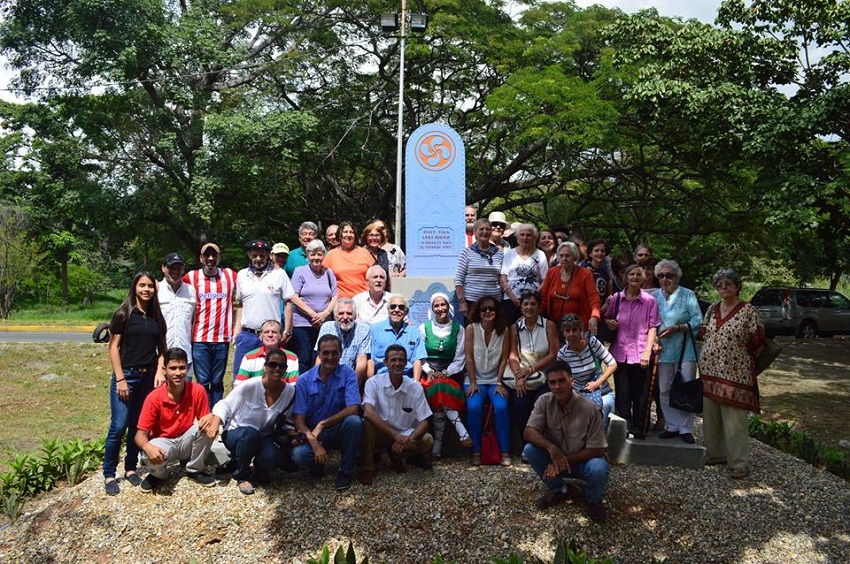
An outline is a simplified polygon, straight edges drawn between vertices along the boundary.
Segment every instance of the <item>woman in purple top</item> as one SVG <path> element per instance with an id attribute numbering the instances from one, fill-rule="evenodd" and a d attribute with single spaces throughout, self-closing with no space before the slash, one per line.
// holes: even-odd
<path id="1" fill-rule="evenodd" d="M 645 274 L 643 268 L 633 263 L 625 271 L 626 289 L 613 296 L 611 302 L 617 305 L 610 307 L 606 316 L 606 323 L 609 329 L 617 332 L 609 351 L 618 365 L 614 375 L 616 391 L 615 402 L 615 412 L 626 420 L 631 433 L 638 438 L 646 438 L 642 427 L 645 408 L 644 385 L 657 330 L 660 323 L 660 317 L 657 303 L 653 296 L 641 291 L 641 285 L 644 281 Z"/>
<path id="2" fill-rule="evenodd" d="M 296 307 L 293 313 L 293 334 L 290 346 L 299 359 L 299 374 L 304 373 L 314 365 L 314 348 L 321 325 L 330 317 L 338 297 L 337 280 L 332 270 L 323 266 L 325 247 L 321 240 L 315 239 L 304 248 L 309 261 L 307 265 L 298 267 L 293 271 L 292 283 L 294 294 L 292 301 Z"/>

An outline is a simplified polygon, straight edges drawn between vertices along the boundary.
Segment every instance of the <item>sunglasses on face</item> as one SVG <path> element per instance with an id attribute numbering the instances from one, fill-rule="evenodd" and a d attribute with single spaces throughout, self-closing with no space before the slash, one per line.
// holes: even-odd
<path id="1" fill-rule="evenodd" d="M 389 304 L 388 307 L 389 310 L 403 310 L 405 309 L 405 305 L 401 304 Z"/>
<path id="2" fill-rule="evenodd" d="M 659 279 L 674 279 L 676 278 L 674 274 L 672 273 L 666 273 L 662 272 L 657 275 L 658 280 Z"/>
<path id="3" fill-rule="evenodd" d="M 485 307 L 480 308 L 480 312 L 483 313 L 495 313 L 496 309 L 493 307 L 487 306 L 483 306 Z"/>
<path id="4" fill-rule="evenodd" d="M 272 361 L 266 363 L 265 366 L 272 370 L 276 370 L 285 368 L 285 365 L 286 364 Z"/>

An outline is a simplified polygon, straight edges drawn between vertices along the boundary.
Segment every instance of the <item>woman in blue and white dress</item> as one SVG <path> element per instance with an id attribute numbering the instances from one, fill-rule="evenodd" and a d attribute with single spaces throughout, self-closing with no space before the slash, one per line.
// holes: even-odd
<path id="1" fill-rule="evenodd" d="M 660 404 L 665 420 L 665 430 L 660 434 L 660 438 L 681 438 L 684 442 L 692 444 L 695 442 L 693 435 L 695 414 L 670 407 L 669 402 L 673 380 L 676 374 L 680 356 L 682 360 L 681 372 L 685 381 L 693 380 L 696 376 L 697 356 L 693 336 L 702 323 L 702 315 L 696 295 L 693 291 L 678 285 L 682 272 L 677 262 L 670 260 L 661 260 L 655 266 L 654 273 L 662 287 L 652 291 L 659 308 L 661 323 L 658 334 L 658 342 L 660 350 L 657 354 Z M 683 344 L 685 348 L 682 356 Z"/>

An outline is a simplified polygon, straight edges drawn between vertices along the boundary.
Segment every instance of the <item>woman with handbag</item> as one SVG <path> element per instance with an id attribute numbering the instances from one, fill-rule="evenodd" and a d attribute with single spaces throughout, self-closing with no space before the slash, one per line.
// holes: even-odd
<path id="1" fill-rule="evenodd" d="M 699 366 L 704 389 L 703 433 L 706 449 L 706 464 L 726 463 L 734 480 L 748 476 L 750 454 L 747 411 L 760 413 L 759 398 L 754 354 L 764 345 L 765 337 L 764 326 L 757 309 L 739 298 L 742 282 L 741 277 L 732 269 L 721 269 L 714 276 L 712 281 L 722 300 L 708 308 L 700 332 L 704 340 L 699 360 Z"/>
<path id="2" fill-rule="evenodd" d="M 658 377 L 660 396 L 660 404 L 665 420 L 665 430 L 658 436 L 663 439 L 678 438 L 692 445 L 695 441 L 693 436 L 695 413 L 684 411 L 670 406 L 671 389 L 678 375 L 686 382 L 696 379 L 697 355 L 692 332 L 698 330 L 703 317 L 696 296 L 692 290 L 678 286 L 683 272 L 676 261 L 670 260 L 660 260 L 655 267 L 655 275 L 662 287 L 652 292 L 658 305 L 661 322 L 657 342 Z"/>
<path id="3" fill-rule="evenodd" d="M 520 296 L 520 309 L 522 317 L 510 327 L 508 364 L 503 381 L 508 388 L 511 420 L 516 429 L 523 433 L 535 402 L 540 395 L 550 391 L 542 370 L 556 358 L 559 343 L 556 325 L 540 315 L 541 295 L 536 291 L 525 291 Z"/>
<path id="4" fill-rule="evenodd" d="M 615 406 L 615 396 L 608 381 L 617 369 L 617 364 L 612 355 L 596 337 L 587 333 L 580 318 L 574 314 L 567 314 L 561 324 L 561 331 L 566 343 L 558 350 L 557 359 L 565 362 L 570 366 L 574 391 L 583 395 L 595 403 L 602 411 L 603 429 L 607 432 L 609 417 Z"/>
<path id="5" fill-rule="evenodd" d="M 611 330 L 617 332 L 609 351 L 618 364 L 614 376 L 617 393 L 615 406 L 617 414 L 626 420 L 633 436 L 641 439 L 646 437 L 643 425 L 646 402 L 644 395 L 647 373 L 659 323 L 658 305 L 653 297 L 640 289 L 646 275 L 641 265 L 631 264 L 625 272 L 626 289 L 616 294 L 612 300 L 618 300 L 616 314 L 610 309 L 606 315 L 606 323 Z"/>
<path id="6" fill-rule="evenodd" d="M 481 465 L 482 434 L 483 430 L 483 412 L 485 397 L 489 399 L 495 414 L 495 426 L 503 466 L 510 466 L 512 462 L 509 454 L 510 440 L 510 427 L 508 405 L 508 393 L 502 381 L 508 356 L 509 339 L 503 313 L 495 298 L 484 296 L 472 305 L 469 317 L 470 323 L 466 328 L 464 344 L 466 361 L 466 378 L 464 384 L 468 413 L 467 422 L 472 441 L 472 466 Z"/>
<path id="7" fill-rule="evenodd" d="M 600 316 L 600 299 L 591 271 L 578 265 L 579 255 L 579 248 L 572 242 L 565 242 L 558 245 L 557 252 L 560 268 L 549 268 L 540 290 L 542 298 L 541 311 L 548 318 L 559 324 L 568 313 L 576 313 L 592 333 L 596 335 Z"/>
<path id="8" fill-rule="evenodd" d="M 434 441 L 431 452 L 432 460 L 440 459 L 445 428 L 447 419 L 455 428 L 462 447 L 468 448 L 473 445 L 467 430 L 461 421 L 459 413 L 463 411 L 466 405 L 464 392 L 459 382 L 465 365 L 464 330 L 453 318 L 453 309 L 446 294 L 441 292 L 436 292 L 431 296 L 430 303 L 429 320 L 419 326 L 420 337 L 425 346 L 427 357 L 422 366 L 422 383 L 433 414 Z"/>

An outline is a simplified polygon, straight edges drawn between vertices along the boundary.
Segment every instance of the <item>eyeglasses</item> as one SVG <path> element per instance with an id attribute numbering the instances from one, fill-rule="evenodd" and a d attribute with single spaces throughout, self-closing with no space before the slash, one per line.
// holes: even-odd
<path id="1" fill-rule="evenodd" d="M 481 308 L 480 307 L 480 312 L 483 313 L 495 313 L 496 309 L 493 307 L 486 306 Z"/>
<path id="2" fill-rule="evenodd" d="M 657 275 L 658 280 L 663 279 L 674 279 L 676 278 L 675 274 L 671 273 L 663 272 Z"/>
<path id="3" fill-rule="evenodd" d="M 286 367 L 285 363 L 273 362 L 275 361 L 265 362 L 265 366 L 272 370 L 277 370 L 282 369 Z"/>
<path id="4" fill-rule="evenodd" d="M 406 306 L 403 304 L 389 304 L 388 307 L 389 310 L 404 310 Z"/>
<path id="5" fill-rule="evenodd" d="M 501 224 L 497 224 L 493 223 L 495 224 L 491 224 L 491 230 L 497 230 L 504 231 L 505 227 L 505 226 Z"/>

